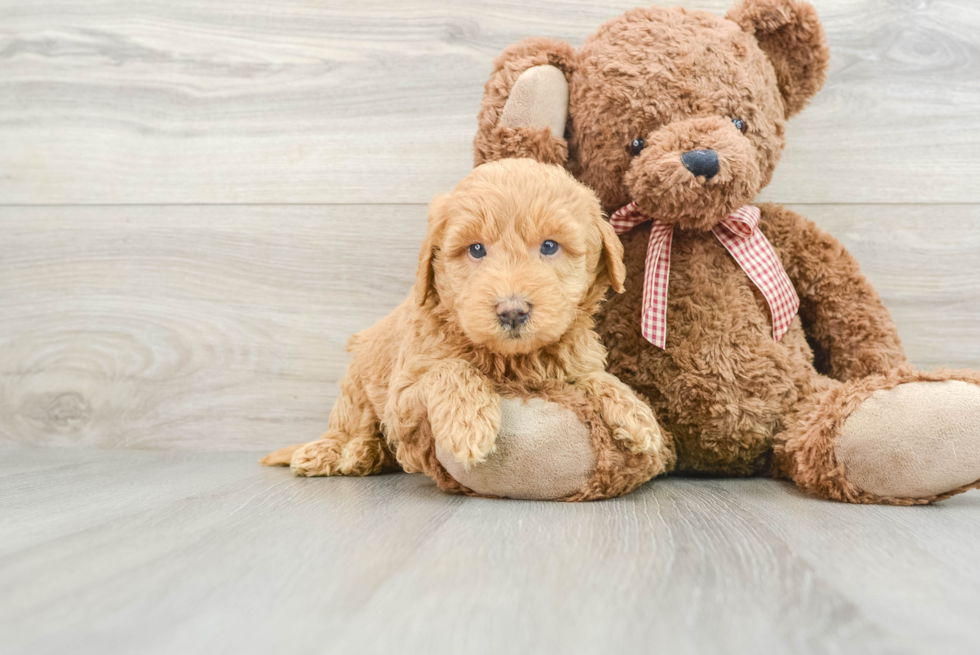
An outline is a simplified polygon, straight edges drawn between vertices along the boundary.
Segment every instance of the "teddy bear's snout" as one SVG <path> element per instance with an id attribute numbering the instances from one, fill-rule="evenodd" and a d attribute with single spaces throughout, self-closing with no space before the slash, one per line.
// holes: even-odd
<path id="1" fill-rule="evenodd" d="M 644 136 L 645 146 L 639 154 L 633 157 L 623 179 L 629 198 L 645 213 L 688 229 L 710 229 L 736 209 L 750 201 L 759 191 L 764 181 L 759 164 L 759 157 L 752 140 L 744 135 L 727 116 L 713 115 L 671 121 Z"/>
<path id="2" fill-rule="evenodd" d="M 709 179 L 715 176 L 719 171 L 719 160 L 717 152 L 711 149 L 705 149 L 703 150 L 693 150 L 685 152 L 681 155 L 681 160 L 684 166 L 695 176 Z"/>

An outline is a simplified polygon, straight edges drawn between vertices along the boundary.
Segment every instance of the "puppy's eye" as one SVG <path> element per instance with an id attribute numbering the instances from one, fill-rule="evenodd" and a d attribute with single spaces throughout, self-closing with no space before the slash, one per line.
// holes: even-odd
<path id="1" fill-rule="evenodd" d="M 475 259 L 479 259 L 485 257 L 487 253 L 485 246 L 483 244 L 477 243 L 469 246 L 468 251 L 471 257 Z"/>
<path id="2" fill-rule="evenodd" d="M 747 126 L 745 122 L 741 119 L 735 118 L 737 119 L 732 119 L 734 125 L 740 132 L 744 134 L 747 130 Z"/>
<path id="3" fill-rule="evenodd" d="M 553 255 L 558 252 L 559 248 L 559 244 L 552 240 L 545 240 L 540 247 L 540 251 L 542 255 L 548 256 Z"/>
<path id="4" fill-rule="evenodd" d="M 638 156 L 645 147 L 645 140 L 641 138 L 637 138 L 632 140 L 628 147 L 630 153 L 634 156 Z"/>

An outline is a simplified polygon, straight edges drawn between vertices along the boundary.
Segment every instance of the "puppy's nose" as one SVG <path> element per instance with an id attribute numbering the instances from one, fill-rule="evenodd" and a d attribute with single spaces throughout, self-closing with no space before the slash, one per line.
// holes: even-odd
<path id="1" fill-rule="evenodd" d="M 682 162 L 689 171 L 696 176 L 704 176 L 707 180 L 716 175 L 719 171 L 719 160 L 716 151 L 710 150 L 694 150 L 686 152 L 681 155 Z"/>
<path id="2" fill-rule="evenodd" d="M 522 299 L 514 297 L 510 297 L 499 302 L 495 307 L 499 323 L 506 329 L 516 329 L 525 324 L 529 320 L 531 309 L 531 305 Z"/>

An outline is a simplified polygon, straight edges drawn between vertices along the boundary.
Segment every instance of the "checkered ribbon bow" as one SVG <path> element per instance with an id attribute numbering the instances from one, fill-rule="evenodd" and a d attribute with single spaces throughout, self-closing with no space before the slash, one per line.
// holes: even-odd
<path id="1" fill-rule="evenodd" d="M 711 230 L 766 298 L 772 315 L 774 339 L 778 341 L 786 332 L 799 307 L 799 298 L 772 246 L 758 228 L 761 214 L 757 206 L 745 205 L 734 212 Z M 662 349 L 666 347 L 666 332 L 667 296 L 673 226 L 645 215 L 636 209 L 636 204 L 632 202 L 613 213 L 610 222 L 617 234 L 623 234 L 637 225 L 648 221 L 652 222 L 645 269 L 642 310 L 641 331 L 645 339 Z"/>

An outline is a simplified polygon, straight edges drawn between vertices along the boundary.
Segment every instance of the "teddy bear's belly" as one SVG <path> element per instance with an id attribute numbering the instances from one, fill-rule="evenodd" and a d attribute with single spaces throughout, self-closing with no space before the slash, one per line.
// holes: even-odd
<path id="1" fill-rule="evenodd" d="M 765 299 L 726 250 L 711 234 L 675 231 L 669 278 L 666 350 L 661 350 L 643 340 L 638 331 L 647 230 L 638 230 L 623 236 L 629 275 L 627 292 L 610 299 L 598 326 L 610 350 L 611 372 L 648 397 L 661 423 L 673 435 L 678 451 L 678 470 L 699 471 L 720 474 L 745 475 L 759 473 L 776 434 L 817 375 L 812 365 L 812 355 L 797 317 L 779 343 L 773 340 L 771 321 Z"/>

